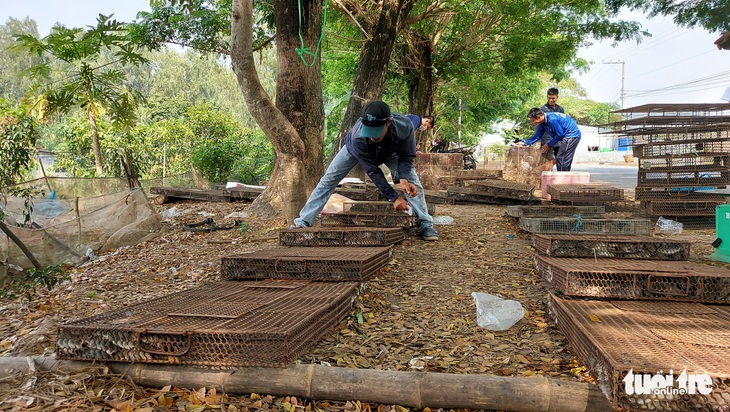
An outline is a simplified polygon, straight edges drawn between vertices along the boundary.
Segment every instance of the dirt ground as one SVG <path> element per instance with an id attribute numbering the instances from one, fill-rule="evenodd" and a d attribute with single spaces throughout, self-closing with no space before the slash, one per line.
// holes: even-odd
<path id="1" fill-rule="evenodd" d="M 547 313 L 547 288 L 533 267 L 534 254 L 528 234 L 518 230 L 516 221 L 505 215 L 505 206 L 469 204 L 461 205 L 438 205 L 436 214 L 454 217 L 452 225 L 436 226 L 442 238 L 437 242 L 426 242 L 412 236 L 394 247 L 393 258 L 377 277 L 368 282 L 348 317 L 303 355 L 298 362 L 358 368 L 513 376 L 542 375 L 566 380 L 592 381 L 589 375 Z M 175 215 L 165 220 L 163 233 L 152 241 L 104 254 L 93 261 L 70 271 L 71 279 L 50 291 L 40 290 L 31 299 L 0 300 L 0 352 L 5 356 L 52 355 L 58 324 L 120 308 L 220 279 L 220 258 L 244 251 L 277 246 L 277 231 L 283 229 L 281 222 L 246 218 L 250 231 L 224 230 L 205 233 L 184 232 L 181 226 L 212 217 L 220 227 L 233 223 L 232 213 L 246 212 L 247 203 L 221 203 L 186 201 L 154 206 L 165 215 Z M 280 410 L 296 407 L 326 410 L 403 410 L 395 406 L 303 400 L 262 395 L 230 396 L 195 388 L 157 388 L 140 388 L 124 377 L 107 375 L 101 367 L 82 376 L 37 375 L 29 388 L 27 377 L 0 381 L 0 410 L 194 410 L 198 406 L 217 406 L 226 411 L 265 409 Z M 478 327 L 472 292 L 483 292 L 519 301 L 527 311 L 523 319 L 510 329 L 499 333 Z M 692 261 L 721 265 L 704 257 L 713 251 L 714 230 L 687 230 L 677 238 L 692 241 Z M 109 388 L 122 386 L 127 392 Z M 59 394 L 59 381 L 65 389 Z"/>

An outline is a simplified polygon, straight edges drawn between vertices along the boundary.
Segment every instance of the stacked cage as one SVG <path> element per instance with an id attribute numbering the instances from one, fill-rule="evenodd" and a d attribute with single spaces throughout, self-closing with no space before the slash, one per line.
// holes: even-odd
<path id="1" fill-rule="evenodd" d="M 520 220 L 520 227 L 533 233 L 536 269 L 549 286 L 549 312 L 579 358 L 586 366 L 597 384 L 617 410 L 636 411 L 644 410 L 667 411 L 725 410 L 730 407 L 730 351 L 727 323 L 730 319 L 730 270 L 689 262 L 690 243 L 635 232 L 587 231 L 575 231 L 584 214 L 602 222 L 604 208 L 593 206 L 512 206 L 506 213 Z M 658 375 L 662 378 L 670 376 L 673 381 L 646 389 L 644 384 Z M 688 376 L 703 380 L 701 385 L 685 385 L 683 379 Z M 555 221 L 573 218 L 559 227 L 567 230 L 553 230 Z"/>
<path id="2" fill-rule="evenodd" d="M 633 143 L 633 156 L 638 159 L 639 166 L 637 178 L 636 197 L 651 218 L 663 217 L 679 221 L 686 225 L 705 227 L 714 225 L 715 207 L 725 202 L 724 198 L 711 190 L 726 187 L 730 181 L 730 107 L 726 104 L 651 104 L 615 111 L 625 118 L 612 124 L 610 130 L 602 133 L 620 133 Z"/>
<path id="3" fill-rule="evenodd" d="M 298 358 L 346 317 L 364 282 L 375 276 L 391 259 L 392 245 L 405 239 L 405 231 L 415 225 L 415 217 L 401 212 L 393 213 L 389 202 L 354 202 L 346 205 L 344 214 L 322 216 L 322 227 L 282 230 L 279 237 L 280 247 L 256 250 L 222 258 L 220 270 L 223 280 L 87 318 L 65 323 L 60 326 L 56 348 L 57 356 L 65 359 L 200 365 L 222 367 L 285 367 Z M 326 220 L 340 223 L 340 227 L 324 225 Z"/>

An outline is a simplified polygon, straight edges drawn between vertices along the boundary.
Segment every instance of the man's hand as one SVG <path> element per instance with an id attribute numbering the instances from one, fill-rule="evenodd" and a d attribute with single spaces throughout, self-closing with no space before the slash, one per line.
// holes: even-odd
<path id="1" fill-rule="evenodd" d="M 414 184 L 409 182 L 405 179 L 400 179 L 400 186 L 402 191 L 410 197 L 412 198 L 416 196 L 418 192 L 417 188 Z"/>
<path id="2" fill-rule="evenodd" d="M 407 210 L 409 206 L 408 203 L 404 197 L 399 196 L 393 203 L 393 206 L 396 211 L 403 211 Z"/>
<path id="3" fill-rule="evenodd" d="M 545 154 L 546 153 L 551 149 L 547 144 L 545 144 L 541 146 L 541 153 Z"/>

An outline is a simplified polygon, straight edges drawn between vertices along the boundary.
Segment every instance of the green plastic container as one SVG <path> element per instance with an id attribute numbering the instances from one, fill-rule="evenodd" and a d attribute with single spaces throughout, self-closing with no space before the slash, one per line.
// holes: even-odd
<path id="1" fill-rule="evenodd" d="M 716 248 L 714 253 L 709 256 L 712 259 L 724 262 L 730 263 L 730 203 L 716 206 L 716 239 L 712 244 Z"/>

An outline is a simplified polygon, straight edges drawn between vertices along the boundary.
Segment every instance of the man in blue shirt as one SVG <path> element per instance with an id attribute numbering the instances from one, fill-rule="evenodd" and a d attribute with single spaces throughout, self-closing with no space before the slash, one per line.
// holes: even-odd
<path id="1" fill-rule="evenodd" d="M 358 162 L 388 201 L 393 203 L 394 210 L 406 211 L 409 205 L 418 219 L 418 233 L 423 240 L 439 240 L 439 235 L 433 227 L 433 218 L 428 212 L 423 188 L 413 166 L 416 155 L 415 129 L 423 123 L 419 116 L 391 113 L 389 106 L 381 101 L 370 101 L 363 109 L 362 114 L 345 137 L 345 144 L 332 161 L 297 218 L 294 219 L 294 227 L 308 227 L 312 225 L 339 183 Z M 406 196 L 401 195 L 388 183 L 380 166 L 386 164 L 393 176 L 393 181 L 400 184 L 400 188 Z"/>
<path id="2" fill-rule="evenodd" d="M 566 113 L 562 106 L 558 105 L 557 102 L 559 95 L 559 89 L 552 87 L 547 90 L 547 102 L 540 108 L 543 113 L 557 112 Z M 553 148 L 542 155 L 547 161 L 545 165 L 545 171 L 551 171 L 556 162 L 556 157 L 561 143 L 557 143 Z M 545 133 L 540 140 L 541 146 L 546 144 L 553 138 L 549 133 Z"/>
<path id="3" fill-rule="evenodd" d="M 558 171 L 570 171 L 575 151 L 581 138 L 581 133 L 576 122 L 569 116 L 563 113 L 545 113 L 539 108 L 533 108 L 528 112 L 528 117 L 533 124 L 537 126 L 536 130 L 532 136 L 522 144 L 527 145 L 531 145 L 538 141 L 546 132 L 550 134 L 552 138 L 546 145 L 542 145 L 541 152 L 546 153 L 559 142 L 562 143 L 556 157 L 556 165 Z"/>

